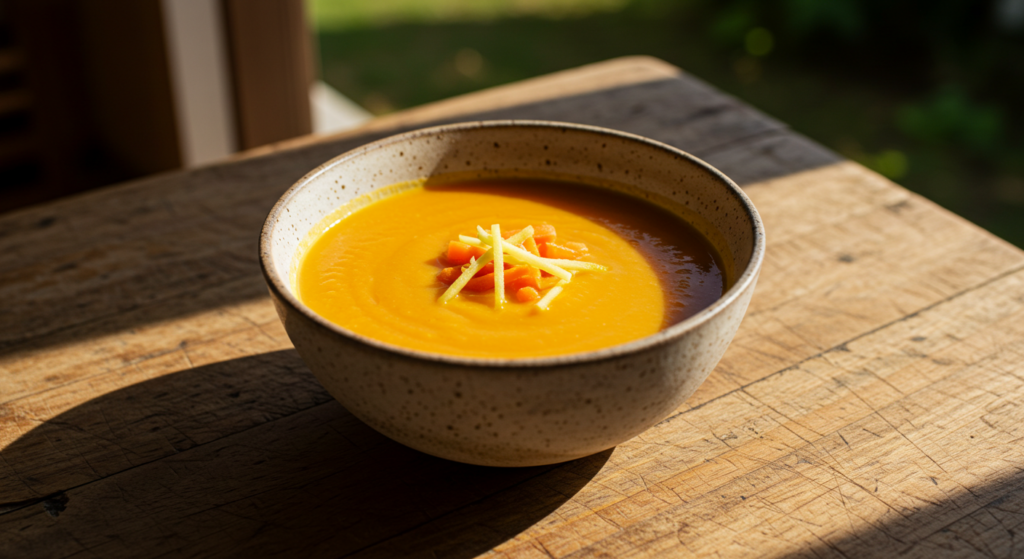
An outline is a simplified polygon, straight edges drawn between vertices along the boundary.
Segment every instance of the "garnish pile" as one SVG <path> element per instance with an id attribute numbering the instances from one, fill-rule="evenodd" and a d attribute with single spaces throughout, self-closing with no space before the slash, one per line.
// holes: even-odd
<path id="1" fill-rule="evenodd" d="M 498 224 L 493 224 L 489 232 L 477 225 L 477 237 L 460 235 L 459 240 L 450 242 L 445 258 L 453 266 L 444 268 L 437 278 L 450 286 L 438 300 L 445 303 L 457 296 L 460 291 L 486 292 L 493 290 L 496 308 L 501 308 L 505 301 L 506 288 L 514 292 L 516 300 L 522 303 L 534 302 L 539 309 L 546 310 L 553 299 L 558 296 L 578 271 L 606 271 L 608 267 L 580 260 L 590 253 L 585 243 L 571 242 L 558 243 L 554 226 L 544 224 L 536 227 L 528 226 L 521 230 L 502 232 Z M 495 270 L 502 270 L 503 273 L 495 274 Z M 541 297 L 542 290 L 547 292 Z"/>

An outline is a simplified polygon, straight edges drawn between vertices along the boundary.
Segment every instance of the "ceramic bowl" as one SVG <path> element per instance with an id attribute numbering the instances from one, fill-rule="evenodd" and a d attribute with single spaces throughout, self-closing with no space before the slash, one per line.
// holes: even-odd
<path id="1" fill-rule="evenodd" d="M 528 466 L 557 463 L 601 452 L 633 437 L 670 415 L 696 390 L 719 361 L 738 328 L 753 292 L 766 245 L 761 221 L 751 202 L 733 182 L 709 165 L 675 148 L 634 135 L 589 126 L 539 121 L 491 121 L 448 125 L 410 132 L 370 143 L 330 160 L 303 177 L 283 195 L 267 217 L 260 240 L 260 261 L 275 307 L 297 351 L 325 388 L 354 415 L 389 438 L 431 455 L 473 464 L 496 466 Z M 552 357 L 517 359 L 466 358 L 412 350 L 371 339 L 329 322 L 314 313 L 296 297 L 292 281 L 299 251 L 312 228 L 338 206 L 395 183 L 437 176 L 460 178 L 513 176 L 557 179 L 617 189 L 669 208 L 700 230 L 722 254 L 731 286 L 720 300 L 692 317 L 646 338 L 596 351 Z"/>

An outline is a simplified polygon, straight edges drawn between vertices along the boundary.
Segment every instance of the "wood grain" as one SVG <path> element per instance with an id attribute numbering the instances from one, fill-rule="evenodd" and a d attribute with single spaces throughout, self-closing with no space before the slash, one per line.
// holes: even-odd
<path id="1" fill-rule="evenodd" d="M 1024 405 L 1024 252 L 853 163 L 845 162 L 774 121 L 656 60 L 636 58 L 613 61 L 453 100 L 374 122 L 353 134 L 289 142 L 191 173 L 171 174 L 0 217 L 0 427 L 0 556 L 216 556 L 220 555 L 581 557 L 734 556 L 876 557 L 953 555 L 1011 556 L 1024 519 Z M 329 156 L 384 134 L 425 124 L 473 118 L 557 118 L 642 133 L 699 154 L 742 182 L 764 218 L 769 244 L 758 290 L 730 351 L 696 395 L 667 420 L 609 452 L 554 467 L 502 470 L 455 464 L 413 452 L 374 433 L 327 396 L 300 362 L 271 308 L 255 260 L 255 236 L 270 205 L 291 181 Z"/>

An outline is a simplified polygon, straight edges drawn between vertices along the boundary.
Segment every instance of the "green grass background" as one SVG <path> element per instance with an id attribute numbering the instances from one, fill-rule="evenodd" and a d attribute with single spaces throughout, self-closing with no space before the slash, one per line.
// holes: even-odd
<path id="1" fill-rule="evenodd" d="M 310 0 L 310 15 L 318 35 L 321 78 L 372 112 L 380 114 L 613 57 L 642 54 L 661 58 L 770 114 L 817 141 L 876 170 L 1020 246 L 1024 246 L 1024 139 L 1021 134 L 1024 85 L 1024 32 L 1000 27 L 995 12 L 998 3 L 910 2 L 891 8 L 891 2 L 844 0 L 778 0 L 774 2 L 678 0 Z M 899 25 L 905 13 L 915 17 L 914 28 Z"/>

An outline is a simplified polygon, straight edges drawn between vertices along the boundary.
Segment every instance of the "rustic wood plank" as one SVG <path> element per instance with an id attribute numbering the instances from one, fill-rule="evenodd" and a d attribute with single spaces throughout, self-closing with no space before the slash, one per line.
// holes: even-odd
<path id="1" fill-rule="evenodd" d="M 836 347 L 847 341 L 976 286 L 984 281 L 1024 265 L 1024 252 L 853 163 L 845 163 L 746 188 L 764 220 L 769 244 L 757 291 L 742 327 L 719 366 L 688 403 L 694 406 L 765 375 Z"/>

